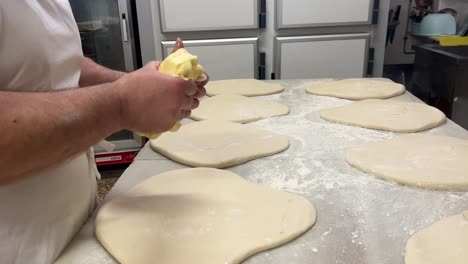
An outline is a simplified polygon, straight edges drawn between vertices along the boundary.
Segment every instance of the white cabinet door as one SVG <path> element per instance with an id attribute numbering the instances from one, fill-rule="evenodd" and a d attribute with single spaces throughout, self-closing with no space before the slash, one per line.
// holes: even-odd
<path id="1" fill-rule="evenodd" d="M 237 39 L 225 39 L 203 40 L 192 40 L 184 41 L 185 48 L 191 53 L 198 56 L 199 60 L 199 64 L 203 66 L 209 75 L 211 80 L 233 79 L 252 78 L 256 78 L 258 75 L 258 66 L 257 59 L 258 55 L 257 48 L 257 38 L 241 38 Z M 162 41 L 164 57 L 166 57 L 171 51 L 175 41 Z"/>
<path id="2" fill-rule="evenodd" d="M 159 5 L 161 24 L 163 32 L 195 31 L 212 30 L 239 29 L 254 28 L 258 28 L 258 0 L 199 0 L 195 1 L 191 0 L 159 0 Z"/>
<path id="3" fill-rule="evenodd" d="M 347 25 L 367 24 L 371 24 L 373 7 L 373 0 L 276 0 L 276 22 L 277 28 L 311 27 L 316 26 Z"/>
<path id="4" fill-rule="evenodd" d="M 277 37 L 275 43 L 275 71 L 277 79 L 328 78 L 339 78 L 364 77 L 367 72 L 367 62 L 368 46 L 370 34 L 368 33 L 358 34 L 322 35 L 316 36 L 286 37 Z"/>

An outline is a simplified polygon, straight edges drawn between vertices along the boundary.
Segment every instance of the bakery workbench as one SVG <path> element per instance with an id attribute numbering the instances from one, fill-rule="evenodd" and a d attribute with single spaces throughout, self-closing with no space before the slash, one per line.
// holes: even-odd
<path id="1" fill-rule="evenodd" d="M 346 104 L 351 101 L 336 98 L 316 96 L 304 93 L 304 85 L 318 80 L 284 80 L 279 82 L 285 86 L 285 92 L 260 98 L 282 103 L 290 106 L 290 115 L 272 118 L 247 124 L 249 126 L 265 129 L 289 136 L 291 147 L 282 153 L 248 162 L 228 169 L 250 181 L 269 187 L 301 194 L 311 201 L 317 209 L 317 221 L 314 227 L 296 240 L 272 250 L 260 253 L 248 259 L 245 263 L 291 263 L 303 264 L 308 263 L 333 264 L 402 264 L 406 240 L 415 232 L 444 217 L 460 213 L 468 208 L 468 192 L 442 191 L 427 190 L 395 184 L 372 177 L 349 166 L 344 159 L 347 148 L 369 142 L 392 138 L 398 133 L 387 132 L 342 125 L 328 122 L 319 118 L 319 109 Z M 146 144 L 134 161 L 120 178 L 104 201 L 108 200 L 150 177 L 166 171 L 187 167 L 171 161 L 155 152 Z M 96 263 L 117 263 L 102 247 L 94 236 L 94 214 L 56 262 L 59 263 L 75 264 Z M 468 132 L 450 120 L 446 124 L 423 133 L 452 136 L 468 140 Z M 420 101 L 409 92 L 388 100 Z"/>

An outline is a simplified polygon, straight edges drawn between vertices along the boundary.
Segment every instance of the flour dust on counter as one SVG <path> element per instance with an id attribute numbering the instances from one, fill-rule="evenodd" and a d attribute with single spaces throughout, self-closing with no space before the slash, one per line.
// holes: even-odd
<path id="1" fill-rule="evenodd" d="M 407 242 L 405 253 L 405 264 L 439 264 L 443 263 L 458 264 L 464 264 L 468 263 L 468 211 L 463 212 L 463 213 L 453 216 L 445 218 L 424 229 L 421 230 L 414 234 Z"/>
<path id="2" fill-rule="evenodd" d="M 318 213 L 317 221 L 311 230 L 290 242 L 268 251 L 261 252 L 241 262 L 247 264 L 281 264 L 288 263 L 301 264 L 324 263 L 369 264 L 403 264 L 406 243 L 413 234 L 444 218 L 467 210 L 468 192 L 448 190 L 440 191 L 402 185 L 372 177 L 350 166 L 345 158 L 348 149 L 368 143 L 389 139 L 398 135 L 392 132 L 349 126 L 328 122 L 320 118 L 319 110 L 351 103 L 344 99 L 306 94 L 304 87 L 309 83 L 322 80 L 274 80 L 285 87 L 285 91 L 261 99 L 287 104 L 290 108 L 290 114 L 273 118 L 268 118 L 247 124 L 248 127 L 267 130 L 287 136 L 290 144 L 288 150 L 265 158 L 252 160 L 242 165 L 228 168 L 229 171 L 241 176 L 247 181 L 267 187 L 300 194 L 308 200 L 312 202 Z M 112 190 L 110 199 L 153 176 L 168 171 L 182 168 L 183 166 L 165 158 L 151 150 L 148 144 Z M 97 240 L 94 234 L 94 217 L 86 225 L 86 232 L 81 231 L 70 248 L 76 253 L 72 258 L 69 253 L 60 263 L 73 264 L 106 263 L 116 263 Z M 448 119 L 445 125 L 423 132 L 425 134 L 455 137 L 468 140 L 468 132 Z M 389 100 L 420 102 L 408 92 Z"/>
<path id="3" fill-rule="evenodd" d="M 409 134 L 382 141 L 369 143 L 352 148 L 347 152 L 346 157 L 347 162 L 354 167 L 362 171 L 383 179 L 397 182 L 402 184 L 424 188 L 439 189 L 468 189 L 468 145 L 468 140 L 464 140 L 450 137 L 429 135 L 427 134 Z"/>
<path id="4" fill-rule="evenodd" d="M 314 207 L 308 200 L 301 196 L 260 186 L 249 182 L 234 173 L 222 170 L 206 168 L 194 168 L 170 171 L 150 178 L 104 204 L 96 216 L 96 236 L 105 248 L 121 263 L 160 263 L 198 263 L 202 264 L 239 263 L 250 256 L 262 251 L 276 247 L 296 238 L 313 226 L 316 219 L 316 212 Z"/>
<path id="5" fill-rule="evenodd" d="M 216 96 L 207 98 L 201 101 L 199 107 L 192 111 L 191 119 L 196 120 L 223 120 L 241 123 L 247 123 L 270 117 L 285 115 L 289 114 L 289 108 L 283 104 L 247 97 L 236 94 L 222 94 Z"/>
<path id="6" fill-rule="evenodd" d="M 323 119 L 334 122 L 349 125 L 381 130 L 397 132 L 407 132 L 405 133 L 424 131 L 441 125 L 446 122 L 446 117 L 440 110 L 422 103 L 404 102 L 393 100 L 368 99 L 362 101 L 356 102 L 342 106 L 321 110 L 320 115 Z"/>
<path id="7" fill-rule="evenodd" d="M 309 93 L 317 95 L 336 97 L 338 98 L 354 100 L 375 99 L 385 99 L 397 96 L 403 94 L 406 88 L 402 85 L 385 79 L 367 78 L 353 78 L 351 79 L 346 79 L 308 84 L 305 89 Z"/>
<path id="8" fill-rule="evenodd" d="M 204 167 L 223 168 L 241 164 L 251 160 L 272 155 L 286 150 L 289 146 L 289 142 L 288 137 L 265 130 L 250 127 L 246 125 L 226 121 L 216 120 L 204 120 L 206 121 L 194 122 L 181 127 L 179 131 L 175 133 L 165 133 L 157 139 L 151 140 L 150 143 L 152 149 L 173 160 L 183 164 L 195 167 Z"/>
<path id="9" fill-rule="evenodd" d="M 282 92 L 284 89 L 280 84 L 256 80 L 257 79 L 230 79 L 228 80 L 210 81 L 206 86 L 207 95 L 212 96 L 222 94 L 239 94 L 245 96 L 258 96 L 274 94 Z"/>

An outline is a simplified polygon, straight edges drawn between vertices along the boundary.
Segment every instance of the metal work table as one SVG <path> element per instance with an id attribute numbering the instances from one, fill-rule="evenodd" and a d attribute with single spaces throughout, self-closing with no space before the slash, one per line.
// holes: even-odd
<path id="1" fill-rule="evenodd" d="M 265 99 L 282 103 L 290 106 L 290 115 L 268 119 L 246 124 L 250 126 L 265 129 L 289 136 L 290 148 L 281 153 L 227 169 L 248 180 L 269 187 L 301 194 L 311 201 L 317 209 L 317 221 L 314 227 L 294 241 L 274 249 L 257 254 L 243 262 L 249 264 L 283 263 L 358 264 L 402 264 L 406 240 L 415 232 L 447 216 L 457 214 L 468 209 L 468 192 L 426 190 L 400 185 L 375 178 L 351 167 L 344 161 L 347 148 L 369 142 L 395 137 L 397 133 L 373 130 L 337 124 L 322 120 L 319 116 L 320 109 L 346 104 L 351 101 L 336 98 L 316 96 L 304 93 L 304 85 L 318 80 L 277 81 L 285 86 L 285 91 L 279 94 L 261 97 Z M 108 200 L 150 177 L 166 171 L 187 167 L 176 163 L 152 151 L 147 144 L 117 182 L 106 198 Z M 94 235 L 94 214 L 57 261 L 57 263 L 78 264 L 93 263 L 117 263 L 100 245 Z M 468 132 L 449 120 L 445 125 L 422 133 L 452 136 L 468 140 Z M 406 94 L 388 100 L 419 101 L 414 95 Z"/>

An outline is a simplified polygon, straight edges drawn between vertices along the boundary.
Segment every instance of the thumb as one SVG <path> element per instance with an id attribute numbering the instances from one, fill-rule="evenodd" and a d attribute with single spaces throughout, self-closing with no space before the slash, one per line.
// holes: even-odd
<path id="1" fill-rule="evenodd" d="M 151 61 L 147 63 L 144 67 L 145 69 L 154 70 L 158 70 L 159 67 L 161 63 L 160 61 Z"/>
<path id="2" fill-rule="evenodd" d="M 162 62 L 160 61 L 155 61 L 155 66 L 156 70 L 159 70 L 159 66 L 160 66 Z"/>

